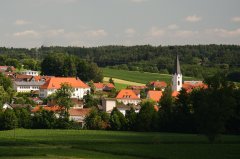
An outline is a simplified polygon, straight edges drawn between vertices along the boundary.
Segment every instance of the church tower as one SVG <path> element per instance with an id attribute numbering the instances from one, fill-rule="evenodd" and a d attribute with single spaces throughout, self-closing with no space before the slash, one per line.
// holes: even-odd
<path id="1" fill-rule="evenodd" d="M 175 60 L 174 67 L 174 71 L 172 77 L 172 91 L 180 91 L 182 87 L 182 74 L 180 69 L 180 65 L 178 55 L 177 55 Z"/>

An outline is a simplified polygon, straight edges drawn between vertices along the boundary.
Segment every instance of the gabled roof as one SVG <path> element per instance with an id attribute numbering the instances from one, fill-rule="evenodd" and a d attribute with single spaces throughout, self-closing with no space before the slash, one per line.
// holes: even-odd
<path id="1" fill-rule="evenodd" d="M 201 81 L 184 81 L 184 83 L 182 87 L 185 89 L 186 89 L 187 92 L 191 92 L 193 89 L 198 88 L 207 88 L 207 85 L 205 84 Z"/>
<path id="2" fill-rule="evenodd" d="M 34 76 L 32 77 L 35 81 L 39 81 L 45 79 L 43 80 L 48 80 L 50 78 L 54 76 Z"/>
<path id="3" fill-rule="evenodd" d="M 33 108 L 32 111 L 33 112 L 37 112 L 41 110 L 41 108 L 48 111 L 58 112 L 59 111 L 64 108 L 57 106 L 37 106 Z"/>
<path id="4" fill-rule="evenodd" d="M 69 111 L 68 110 L 70 116 L 82 116 L 82 117 L 86 116 L 90 113 L 91 109 L 89 108 L 78 109 L 70 108 Z"/>
<path id="5" fill-rule="evenodd" d="M 93 83 L 96 89 L 104 89 L 106 87 L 111 88 L 115 88 L 115 86 L 111 83 L 103 83 L 99 82 L 97 83 Z"/>
<path id="6" fill-rule="evenodd" d="M 89 88 L 89 86 L 87 85 L 79 79 L 77 79 L 74 77 L 52 77 L 48 79 L 40 88 L 41 89 L 57 89 L 61 88 L 61 84 L 66 83 L 70 84 L 73 88 Z"/>
<path id="7" fill-rule="evenodd" d="M 141 99 L 131 90 L 124 89 L 122 90 L 118 93 L 118 94 L 116 98 L 119 99 Z"/>
<path id="8" fill-rule="evenodd" d="M 162 91 L 155 91 L 151 90 L 149 91 L 148 92 L 148 98 L 149 98 L 157 102 L 159 102 L 162 96 Z"/>
<path id="9" fill-rule="evenodd" d="M 153 81 L 149 83 L 151 84 L 149 85 L 155 86 L 153 87 L 158 88 L 167 87 L 167 83 L 164 81 Z"/>

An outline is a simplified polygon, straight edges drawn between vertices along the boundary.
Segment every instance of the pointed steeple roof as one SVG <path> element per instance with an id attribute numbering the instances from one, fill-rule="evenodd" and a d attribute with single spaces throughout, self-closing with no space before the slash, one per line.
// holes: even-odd
<path id="1" fill-rule="evenodd" d="M 173 74 L 181 74 L 180 64 L 178 56 L 178 55 L 177 53 L 174 65 L 174 70 Z"/>

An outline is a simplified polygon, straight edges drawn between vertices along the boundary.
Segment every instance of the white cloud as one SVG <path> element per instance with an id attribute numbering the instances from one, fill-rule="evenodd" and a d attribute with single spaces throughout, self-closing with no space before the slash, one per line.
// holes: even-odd
<path id="1" fill-rule="evenodd" d="M 15 37 L 39 37 L 40 35 L 40 33 L 34 30 L 28 30 L 21 32 L 17 32 L 13 34 Z"/>
<path id="2" fill-rule="evenodd" d="M 107 32 L 106 31 L 102 29 L 97 29 L 99 30 L 93 30 L 85 31 L 84 33 L 87 37 L 94 38 L 104 37 L 107 36 Z"/>
<path id="3" fill-rule="evenodd" d="M 160 37 L 164 35 L 165 34 L 165 30 L 160 28 L 154 27 L 152 27 L 149 32 L 148 35 L 152 37 Z"/>
<path id="4" fill-rule="evenodd" d="M 184 19 L 188 22 L 198 22 L 202 20 L 202 17 L 195 15 L 191 15 L 193 16 L 188 16 Z"/>
<path id="5" fill-rule="evenodd" d="M 175 24 L 170 24 L 172 25 L 168 25 L 168 29 L 173 30 L 175 30 L 179 28 L 179 26 Z"/>
<path id="6" fill-rule="evenodd" d="M 16 20 L 14 24 L 17 25 L 23 25 L 30 24 L 32 22 L 20 19 L 18 20 Z"/>
<path id="7" fill-rule="evenodd" d="M 234 22 L 240 22 L 240 15 L 239 17 L 235 17 L 231 18 L 231 21 Z"/>

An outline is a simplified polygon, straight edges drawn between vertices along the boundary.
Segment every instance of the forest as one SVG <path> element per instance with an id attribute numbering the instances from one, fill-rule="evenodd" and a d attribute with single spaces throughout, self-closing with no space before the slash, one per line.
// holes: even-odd
<path id="1" fill-rule="evenodd" d="M 44 58 L 50 54 L 59 53 L 74 55 L 85 61 L 95 63 L 100 67 L 107 67 L 125 70 L 147 72 L 163 73 L 172 74 L 173 65 L 176 54 L 178 54 L 180 59 L 181 67 L 183 75 L 201 78 L 221 72 L 227 72 L 233 81 L 240 81 L 240 46 L 236 45 L 196 45 L 174 46 L 160 46 L 142 45 L 140 46 L 109 46 L 91 47 L 87 48 L 83 47 L 66 47 L 54 46 L 48 47 L 42 46 L 39 48 L 33 48 L 29 49 L 25 48 L 10 48 L 0 47 L 0 61 L 1 65 L 12 65 L 18 68 L 23 65 L 27 69 L 41 70 L 41 63 Z"/>

